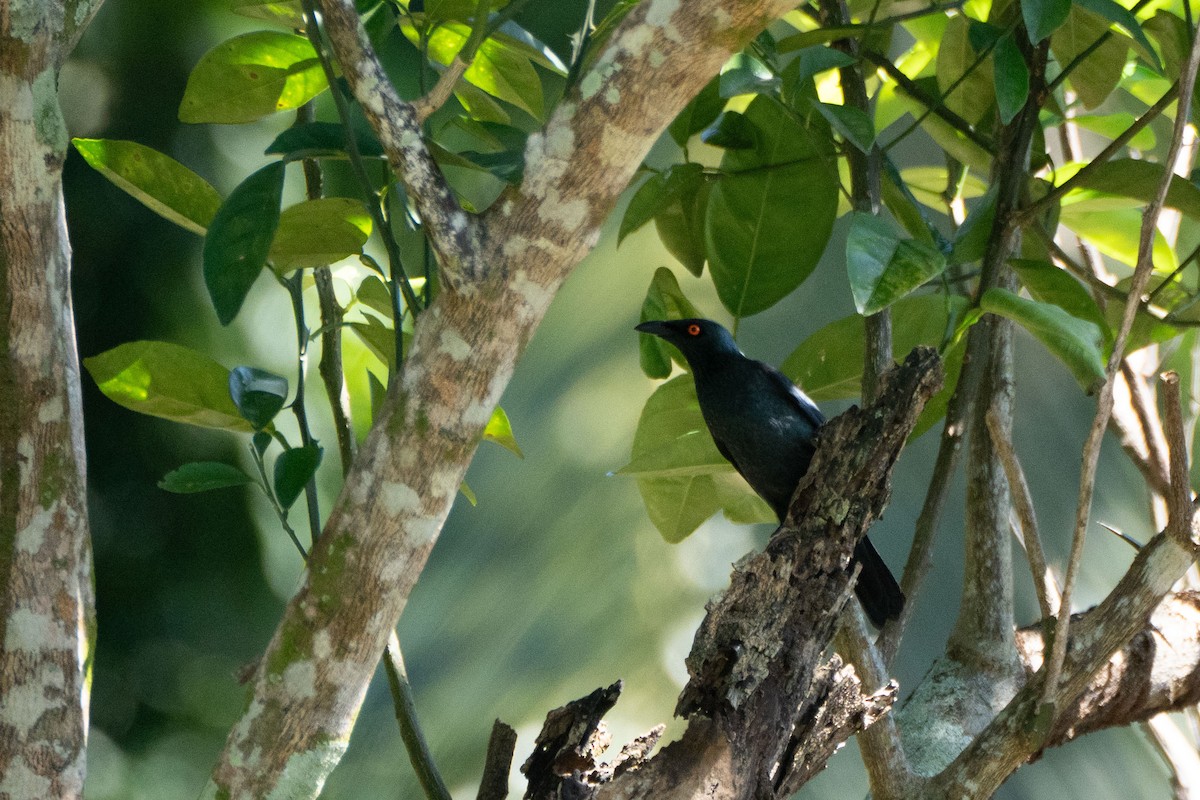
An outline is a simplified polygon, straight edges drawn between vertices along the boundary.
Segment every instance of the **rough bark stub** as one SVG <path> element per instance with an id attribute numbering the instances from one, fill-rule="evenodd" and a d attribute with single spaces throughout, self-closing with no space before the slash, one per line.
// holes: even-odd
<path id="1" fill-rule="evenodd" d="M 809 779 L 844 741 L 890 709 L 897 693 L 894 683 L 872 697 L 864 697 L 857 677 L 836 658 L 827 664 L 823 655 L 832 639 L 839 614 L 851 591 L 850 553 L 887 502 L 892 467 L 926 400 L 941 386 L 941 362 L 933 351 L 923 347 L 911 354 L 904 366 L 887 374 L 879 401 L 865 410 L 852 409 L 829 423 L 822 433 L 809 474 L 798 488 L 787 520 L 764 551 L 736 567 L 729 590 L 710 604 L 687 661 L 692 678 L 680 697 L 677 713 L 691 717 L 686 735 L 635 769 L 595 788 L 597 798 L 784 798 Z M 535 799 L 553 796 L 555 777 L 540 777 Z"/>
<path id="2" fill-rule="evenodd" d="M 88 681 L 94 625 L 90 543 L 87 524 L 81 406 L 70 297 L 69 247 L 62 203 L 61 174 L 68 139 L 57 101 L 57 70 L 78 28 L 72 18 L 64 34 L 64 17 L 77 11 L 83 24 L 99 3 L 43 3 L 0 0 L 0 163 L 0 377 L 0 797 L 81 797 L 87 724 Z"/>

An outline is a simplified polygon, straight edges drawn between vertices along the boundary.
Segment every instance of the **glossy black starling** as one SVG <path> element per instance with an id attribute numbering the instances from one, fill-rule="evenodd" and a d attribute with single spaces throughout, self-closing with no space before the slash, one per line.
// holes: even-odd
<path id="1" fill-rule="evenodd" d="M 642 322 L 635 330 L 662 338 L 679 349 L 691 368 L 701 411 L 717 448 L 783 521 L 796 488 L 813 458 L 815 437 L 825 418 L 815 404 L 785 376 L 771 366 L 747 357 L 739 350 L 730 333 L 718 323 L 703 319 Z M 878 627 L 900 614 L 905 600 L 893 575 L 868 539 L 863 537 L 853 553 L 861 568 L 855 591 L 871 621 Z"/>

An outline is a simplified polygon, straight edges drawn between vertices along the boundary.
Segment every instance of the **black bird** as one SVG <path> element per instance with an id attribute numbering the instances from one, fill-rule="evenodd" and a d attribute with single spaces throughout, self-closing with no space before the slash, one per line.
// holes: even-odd
<path id="1" fill-rule="evenodd" d="M 798 483 L 806 473 L 814 453 L 815 436 L 826 418 L 813 402 L 785 376 L 773 367 L 744 356 L 725 327 L 706 319 L 643 322 L 635 330 L 662 338 L 679 349 L 691 368 L 701 411 L 717 448 L 783 521 Z M 866 537 L 857 544 L 853 557 L 861 566 L 855 592 L 872 622 L 878 627 L 901 613 L 905 599 L 889 568 Z"/>

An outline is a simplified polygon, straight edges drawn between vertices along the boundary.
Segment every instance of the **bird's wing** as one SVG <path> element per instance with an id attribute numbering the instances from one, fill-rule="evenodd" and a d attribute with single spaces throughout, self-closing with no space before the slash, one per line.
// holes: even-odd
<path id="1" fill-rule="evenodd" d="M 738 473 L 744 476 L 744 474 L 741 468 L 733 457 L 728 448 L 724 445 L 720 439 L 713 435 L 713 440 L 719 452 L 735 469 Z"/>
<path id="2" fill-rule="evenodd" d="M 826 422 L 826 418 L 813 401 L 798 387 L 781 372 L 767 364 L 760 362 L 756 362 L 769 378 L 771 383 L 779 392 L 790 400 L 805 420 L 811 424 L 814 430 L 820 427 Z"/>

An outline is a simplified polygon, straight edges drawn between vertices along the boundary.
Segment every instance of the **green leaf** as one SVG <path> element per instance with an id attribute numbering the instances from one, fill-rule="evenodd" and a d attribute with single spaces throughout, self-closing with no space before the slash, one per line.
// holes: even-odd
<path id="1" fill-rule="evenodd" d="M 798 53 L 795 60 L 797 64 L 795 74 L 788 72 L 788 78 L 794 83 L 803 83 L 809 81 L 817 75 L 828 70 L 850 66 L 857 63 L 855 58 L 844 52 L 824 45 L 816 45 L 805 48 Z"/>
<path id="2" fill-rule="evenodd" d="M 394 312 L 391 293 L 387 286 L 381 279 L 374 275 L 367 275 L 360 284 L 356 292 L 356 297 L 358 301 L 386 317 L 391 318 Z"/>
<path id="3" fill-rule="evenodd" d="M 234 466 L 219 462 L 193 462 L 182 466 L 166 474 L 158 483 L 159 488 L 178 494 L 189 494 L 242 485 L 253 484 L 253 479 Z"/>
<path id="4" fill-rule="evenodd" d="M 1071 8 L 1071 0 L 1021 0 L 1021 8 L 1030 42 L 1036 45 L 1054 32 L 1065 23 Z"/>
<path id="5" fill-rule="evenodd" d="M 205 282 L 220 322 L 227 325 L 235 317 L 252 285 L 265 265 L 279 220 L 280 204 L 285 169 L 283 162 L 275 162 L 252 174 L 233 190 L 214 216 L 204 242 L 203 259 Z"/>
<path id="6" fill-rule="evenodd" d="M 1024 106 L 1028 97 L 1030 74 L 1025 60 L 1016 44 L 1012 33 L 1007 33 L 999 39 L 993 52 L 994 64 L 995 92 L 1001 121 L 1005 124 L 1011 122 Z"/>
<path id="7" fill-rule="evenodd" d="M 229 371 L 207 356 L 185 347 L 167 342 L 139 341 L 124 344 L 83 361 L 84 365 L 102 392 L 113 401 L 136 412 L 203 427 L 249 433 L 254 429 L 240 414 L 229 395 Z"/>
<path id="8" fill-rule="evenodd" d="M 394 372 L 396 364 L 396 341 L 393 329 L 385 325 L 377 318 L 372 315 L 364 314 L 366 322 L 353 322 L 348 325 L 375 356 L 388 367 L 389 373 Z"/>
<path id="9" fill-rule="evenodd" d="M 1090 394 L 1105 378 L 1105 363 L 1102 355 L 1104 338 L 1100 327 L 1094 323 L 1072 316 L 1057 305 L 1022 298 L 1004 289 L 993 288 L 984 293 L 980 301 L 981 310 L 1010 319 L 1027 330 L 1068 367 L 1082 387 Z"/>
<path id="10" fill-rule="evenodd" d="M 280 111 L 298 108 L 327 88 L 327 82 L 316 53 L 306 37 L 277 31 L 258 31 L 237 36 L 218 45 L 203 56 L 189 76 L 179 110 L 179 119 L 186 123 L 242 123 L 251 122 Z"/>
<path id="11" fill-rule="evenodd" d="M 325 266 L 345 258 L 361 254 L 364 245 L 370 236 L 372 228 L 371 218 L 361 202 L 346 198 L 323 198 L 301 202 L 286 209 L 279 215 L 278 223 L 269 251 L 269 257 L 276 271 L 285 274 L 296 269 Z"/>
<path id="12" fill-rule="evenodd" d="M 945 269 L 945 258 L 938 250 L 930 245 L 912 240 L 902 240 L 892 226 L 884 220 L 871 214 L 855 212 L 852 216 L 851 226 L 847 240 L 847 268 L 852 292 L 858 312 L 865 316 L 880 311 L 925 283 Z"/>
<path id="13" fill-rule="evenodd" d="M 954 16 L 947 25 L 945 34 L 938 51 L 936 66 L 937 83 L 946 107 L 973 124 L 979 123 L 992 105 L 991 100 L 994 96 L 992 60 L 987 58 L 977 66 L 973 66 L 978 54 L 971 44 L 969 37 L 970 22 L 965 16 Z"/>
<path id="14" fill-rule="evenodd" d="M 951 264 L 965 264 L 981 260 L 991 239 L 994 225 L 997 190 L 989 190 L 980 203 L 972 209 L 957 232 L 949 258 Z"/>
<path id="15" fill-rule="evenodd" d="M 1010 263 L 1022 283 L 1035 300 L 1059 306 L 1073 316 L 1096 324 L 1104 336 L 1107 350 L 1114 336 L 1104 316 L 1092 295 L 1079 281 L 1065 271 L 1048 262 L 1025 259 L 1011 259 Z"/>
<path id="16" fill-rule="evenodd" d="M 703 166 L 695 163 L 675 164 L 666 171 L 652 175 L 637 191 L 631 199 L 621 222 L 618 234 L 618 245 L 628 235 L 637 230 L 661 213 L 684 193 L 694 194 L 695 190 L 703 180 Z"/>
<path id="17" fill-rule="evenodd" d="M 503 408 L 497 406 L 493 411 L 490 419 L 485 428 L 483 436 L 484 440 L 493 442 L 503 447 L 522 459 L 525 457 L 514 436 L 509 419 Z"/>
<path id="18" fill-rule="evenodd" d="M 1113 0 L 1073 0 L 1076 5 L 1122 27 L 1132 38 L 1141 51 L 1141 54 L 1157 72 L 1162 73 L 1162 65 L 1156 53 L 1133 13 Z"/>
<path id="19" fill-rule="evenodd" d="M 684 295 L 673 273 L 664 266 L 656 270 L 641 309 L 640 322 L 663 320 L 705 317 Z M 639 351 L 642 370 L 649 378 L 665 378 L 670 376 L 672 359 L 687 370 L 687 363 L 678 350 L 659 337 L 639 332 Z"/>
<path id="20" fill-rule="evenodd" d="M 863 153 L 869 153 L 875 142 L 875 132 L 873 122 L 861 109 L 845 106 L 818 102 L 813 105 L 839 134 Z"/>
<path id="21" fill-rule="evenodd" d="M 1114 139 L 1132 126 L 1137 118 L 1133 114 L 1126 112 L 1117 112 L 1109 114 L 1081 114 L 1072 117 L 1070 121 L 1082 128 L 1099 134 L 1109 139 Z M 1148 126 L 1143 128 L 1128 141 L 1128 146 L 1134 149 L 1146 151 L 1154 149 L 1157 139 L 1155 132 L 1152 127 Z M 1146 164 L 1151 162 L 1137 161 Z"/>
<path id="22" fill-rule="evenodd" d="M 1190 47 L 1190 34 L 1186 22 L 1178 16 L 1165 10 L 1159 10 L 1141 25 L 1159 44 L 1163 60 L 1163 74 L 1169 80 L 1174 81 L 1178 79 Z"/>
<path id="23" fill-rule="evenodd" d="M 1140 232 L 1143 216 L 1141 207 L 1112 208 L 1090 201 L 1082 201 L 1061 206 L 1060 223 L 1097 248 L 1100 252 L 1129 266 L 1136 266 Z M 1152 255 L 1155 271 L 1170 272 L 1177 266 L 1176 256 L 1169 243 L 1160 231 L 1155 231 Z"/>
<path id="24" fill-rule="evenodd" d="M 1128 51 L 1128 40 L 1122 36 L 1111 36 L 1095 50 L 1089 53 L 1069 75 L 1068 81 L 1086 108 L 1098 107 L 1113 91 L 1121 79 Z M 1051 36 L 1051 51 L 1061 67 L 1065 67 L 1086 51 L 1109 30 L 1109 24 L 1097 15 L 1084 9 L 1081 4 L 1073 4 L 1065 24 Z"/>
<path id="25" fill-rule="evenodd" d="M 312 122 L 289 127 L 279 134 L 265 150 L 265 155 L 281 155 L 284 161 L 293 161 L 308 158 L 347 158 L 345 129 L 341 124 L 326 122 Z M 370 130 L 363 130 L 356 127 L 354 133 L 360 155 L 366 158 L 384 158 L 383 146 Z"/>
<path id="26" fill-rule="evenodd" d="M 728 516 L 743 521 L 772 521 L 774 517 L 766 506 L 735 473 L 731 465 L 720 456 L 703 421 L 690 375 L 682 375 L 661 385 L 648 400 L 642 412 L 633 444 L 632 460 L 617 473 L 636 476 L 649 517 L 664 538 L 673 543 L 681 541 L 718 510 L 725 509 Z"/>
<path id="27" fill-rule="evenodd" d="M 288 392 L 288 383 L 285 378 L 254 367 L 240 366 L 234 368 L 229 375 L 229 393 L 240 414 L 251 424 L 256 431 L 266 428 L 284 405 Z"/>
<path id="28" fill-rule="evenodd" d="M 814 269 L 829 239 L 837 209 L 838 181 L 827 139 L 817 137 L 812 130 L 805 129 L 777 100 L 760 94 L 746 110 L 745 115 L 756 131 L 756 147 L 749 151 L 727 151 L 721 161 L 722 176 L 715 181 L 708 200 L 705 221 L 705 247 L 712 277 L 722 303 L 736 317 L 745 317 L 767 309 L 795 289 Z"/>
<path id="29" fill-rule="evenodd" d="M 305 26 L 302 3 L 298 0 L 235 0 L 231 8 L 233 12 L 242 16 L 263 21 L 276 23 L 291 29 L 301 29 Z"/>
<path id="30" fill-rule="evenodd" d="M 1114 160 L 1090 166 L 1079 182 L 1081 189 L 1091 190 L 1092 194 L 1075 190 L 1068 195 L 1067 201 L 1091 199 L 1103 194 L 1131 198 L 1143 203 L 1149 203 L 1156 194 L 1164 173 L 1163 164 L 1137 159 L 1114 159 Z M 1178 210 L 1191 218 L 1200 220 L 1200 188 L 1182 176 L 1174 175 L 1171 179 L 1165 203 L 1166 207 Z"/>
<path id="31" fill-rule="evenodd" d="M 707 84 L 676 118 L 668 128 L 668 133 L 679 146 L 683 147 L 693 135 L 705 129 L 714 121 L 724 108 L 726 100 L 720 96 L 719 78 L 715 78 Z"/>
<path id="32" fill-rule="evenodd" d="M 315 443 L 286 450 L 278 456 L 275 462 L 273 478 L 276 498 L 285 510 L 292 506 L 316 472 L 322 460 L 323 449 Z"/>
<path id="33" fill-rule="evenodd" d="M 71 142 L 87 163 L 124 191 L 164 218 L 193 232 L 203 235 L 221 203 L 220 195 L 210 184 L 190 169 L 164 154 L 132 141 L 75 138 Z"/>

